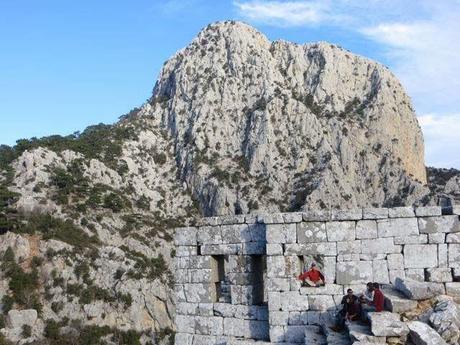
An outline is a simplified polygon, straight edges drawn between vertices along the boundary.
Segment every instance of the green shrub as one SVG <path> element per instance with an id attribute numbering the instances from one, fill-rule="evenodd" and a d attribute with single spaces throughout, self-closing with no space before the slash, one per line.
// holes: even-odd
<path id="1" fill-rule="evenodd" d="M 60 327 L 58 323 L 54 320 L 50 319 L 47 319 L 45 323 L 44 333 L 46 338 L 55 340 L 59 339 L 59 331 Z"/>
<path id="2" fill-rule="evenodd" d="M 24 324 L 22 327 L 22 336 L 25 338 L 29 338 L 32 334 L 32 329 L 30 325 Z"/>
<path id="3" fill-rule="evenodd" d="M 3 313 L 7 313 L 12 309 L 14 304 L 14 300 L 11 296 L 7 295 L 4 295 L 1 300 L 3 305 L 2 309 Z"/>
<path id="4" fill-rule="evenodd" d="M 110 209 L 114 212 L 116 213 L 121 211 L 125 207 L 124 202 L 122 198 L 118 195 L 114 193 L 108 193 L 104 198 L 103 207 L 106 208 Z"/>
<path id="5" fill-rule="evenodd" d="M 124 331 L 116 330 L 112 338 L 113 341 L 119 344 L 130 345 L 141 345 L 140 338 L 140 334 L 133 330 Z"/>
<path id="6" fill-rule="evenodd" d="M 3 315 L 1 313 L 0 315 L 0 329 L 5 328 L 5 320 Z"/>

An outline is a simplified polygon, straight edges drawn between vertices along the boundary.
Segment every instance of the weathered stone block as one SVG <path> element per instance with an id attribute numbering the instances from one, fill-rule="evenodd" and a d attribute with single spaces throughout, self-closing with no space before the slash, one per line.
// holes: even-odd
<path id="1" fill-rule="evenodd" d="M 374 282 L 380 283 L 383 284 L 388 284 L 389 282 L 389 278 L 387 261 L 385 260 L 375 260 L 372 262 L 373 272 L 373 278 Z"/>
<path id="2" fill-rule="evenodd" d="M 198 303 L 191 303 L 181 302 L 177 302 L 176 305 L 176 312 L 177 314 L 186 315 L 193 315 L 197 314 L 198 307 Z"/>
<path id="3" fill-rule="evenodd" d="M 354 240 L 356 241 L 337 242 L 337 253 L 340 254 L 357 254 L 361 253 L 361 241 L 359 240 Z"/>
<path id="4" fill-rule="evenodd" d="M 266 287 L 267 285 L 267 291 L 290 291 L 290 279 L 288 278 L 276 278 L 274 277 L 267 280 L 267 282 Z"/>
<path id="5" fill-rule="evenodd" d="M 407 324 L 410 331 L 410 337 L 412 342 L 416 345 L 448 345 L 437 332 L 428 325 L 422 322 L 418 321 L 411 321 Z"/>
<path id="6" fill-rule="evenodd" d="M 382 260 L 386 259 L 386 254 L 381 253 L 379 254 L 361 254 L 359 255 L 359 259 L 355 259 L 358 260 L 365 261 Z M 396 249 L 396 246 L 395 247 Z"/>
<path id="7" fill-rule="evenodd" d="M 176 273 L 176 283 L 180 284 L 189 283 L 191 282 L 189 270 L 187 269 L 177 269 L 175 273 Z"/>
<path id="8" fill-rule="evenodd" d="M 440 206 L 426 206 L 422 207 L 418 207 L 415 209 L 415 213 L 417 217 L 434 216 L 438 216 L 442 215 L 442 211 Z"/>
<path id="9" fill-rule="evenodd" d="M 274 243 L 278 244 L 287 243 L 296 243 L 296 223 L 282 224 L 266 224 L 266 239 L 267 243 Z"/>
<path id="10" fill-rule="evenodd" d="M 24 326 L 24 325 L 28 326 L 33 327 L 37 319 L 38 315 L 36 309 L 29 309 L 19 310 L 13 309 L 9 311 L 8 310 L 8 314 L 6 318 L 6 325 L 10 328 L 19 328 Z"/>
<path id="11" fill-rule="evenodd" d="M 197 242 L 201 244 L 220 244 L 224 243 L 222 241 L 221 226 L 203 226 L 198 229 L 197 234 Z"/>
<path id="12" fill-rule="evenodd" d="M 256 295 L 254 292 L 255 286 L 251 285 L 231 285 L 230 289 L 231 291 L 231 303 L 235 305 L 243 304 L 244 305 L 251 305 L 255 302 Z"/>
<path id="13" fill-rule="evenodd" d="M 452 282 L 453 279 L 452 274 L 452 269 L 450 268 L 429 268 L 431 269 L 426 269 L 426 278 L 431 282 Z"/>
<path id="14" fill-rule="evenodd" d="M 297 243 L 301 243 L 324 242 L 327 241 L 326 226 L 324 222 L 303 222 L 297 224 Z"/>
<path id="15" fill-rule="evenodd" d="M 286 270 L 286 266 L 285 257 L 283 256 L 268 256 L 267 259 L 267 276 L 270 277 L 287 277 Z"/>
<path id="16" fill-rule="evenodd" d="M 366 283 L 373 280 L 372 269 L 372 262 L 360 261 L 351 261 L 347 262 L 338 262 L 337 265 L 337 277 L 336 275 L 337 284 L 345 285 L 346 284 L 355 284 Z"/>
<path id="17" fill-rule="evenodd" d="M 341 295 L 345 292 L 342 285 L 334 284 L 325 284 L 325 285 L 318 287 L 301 287 L 300 290 L 300 294 L 303 295 Z"/>
<path id="18" fill-rule="evenodd" d="M 298 291 L 290 291 L 286 292 L 281 292 L 280 298 L 281 300 L 281 309 L 284 311 L 304 311 L 309 310 L 308 300 L 306 296 L 300 295 Z"/>
<path id="19" fill-rule="evenodd" d="M 425 233 L 429 234 L 438 233 L 452 233 L 459 232 L 459 223 L 458 216 L 454 215 L 445 215 L 447 216 L 432 217 L 428 217 L 418 218 L 419 227 L 420 233 Z"/>
<path id="20" fill-rule="evenodd" d="M 428 235 L 428 243 L 433 244 L 438 244 L 445 243 L 446 238 L 446 234 L 444 233 L 431 233 L 429 234 Z"/>
<path id="21" fill-rule="evenodd" d="M 209 316 L 211 317 L 201 316 L 195 316 L 195 333 L 205 335 L 223 335 L 223 318 L 221 317 Z"/>
<path id="22" fill-rule="evenodd" d="M 252 239 L 250 230 L 248 224 L 229 224 L 227 225 L 222 225 L 221 228 L 222 240 L 224 244 L 232 244 L 246 242 L 250 242 Z"/>
<path id="23" fill-rule="evenodd" d="M 389 275 L 390 283 L 394 284 L 397 278 L 401 279 L 405 279 L 406 278 L 405 274 L 405 270 L 389 270 Z"/>
<path id="24" fill-rule="evenodd" d="M 308 316 L 307 311 L 303 311 L 305 312 L 289 312 L 288 321 L 288 325 L 307 325 L 308 323 Z"/>
<path id="25" fill-rule="evenodd" d="M 191 269 L 189 270 L 190 278 L 190 282 L 193 283 L 209 283 L 211 280 L 211 269 Z"/>
<path id="26" fill-rule="evenodd" d="M 404 245 L 404 263 L 406 268 L 426 268 L 437 267 L 438 263 L 438 258 L 437 245 L 432 245 L 429 244 L 425 245 Z"/>
<path id="27" fill-rule="evenodd" d="M 270 243 L 266 244 L 266 251 L 267 255 L 283 255 L 283 246 L 280 244 L 275 244 Z"/>
<path id="28" fill-rule="evenodd" d="M 327 221 L 331 220 L 331 214 L 330 210 L 319 210 L 315 209 L 317 210 L 307 210 L 303 212 L 302 213 L 302 219 L 307 222 L 310 221 Z"/>
<path id="29" fill-rule="evenodd" d="M 377 222 L 374 220 L 364 220 L 360 221 L 357 221 L 356 226 L 356 239 L 370 239 L 377 238 Z"/>
<path id="30" fill-rule="evenodd" d="M 297 326 L 289 325 L 285 327 L 285 341 L 288 343 L 302 343 L 303 345 L 305 334 L 305 327 L 303 326 Z"/>
<path id="31" fill-rule="evenodd" d="M 283 219 L 285 223 L 298 223 L 302 221 L 302 212 L 285 212 L 287 213 L 282 213 Z"/>
<path id="32" fill-rule="evenodd" d="M 448 263 L 449 267 L 454 268 L 460 268 L 460 244 L 449 244 L 448 247 Z"/>
<path id="33" fill-rule="evenodd" d="M 400 320 L 400 314 L 383 311 L 385 312 L 374 312 L 368 313 L 368 317 L 371 323 L 371 329 L 372 333 L 376 336 L 384 337 L 391 336 L 403 336 L 408 335 L 409 331 L 405 323 Z"/>
<path id="34" fill-rule="evenodd" d="M 395 246 L 393 242 L 393 238 L 389 237 L 385 237 L 387 238 L 381 238 L 365 240 L 362 240 L 362 244 L 361 246 L 363 255 L 364 254 L 383 254 L 394 253 L 395 251 Z"/>
<path id="35" fill-rule="evenodd" d="M 176 254 L 174 254 L 178 257 L 183 257 L 188 256 L 197 255 L 197 246 L 176 246 Z"/>
<path id="36" fill-rule="evenodd" d="M 201 254 L 204 255 L 236 255 L 242 252 L 242 244 L 240 243 L 238 244 L 229 244 L 215 245 L 217 244 L 203 245 L 201 247 Z M 195 249 L 195 256 L 196 254 L 196 247 Z"/>
<path id="37" fill-rule="evenodd" d="M 389 217 L 389 213 L 388 208 L 364 208 L 363 211 L 363 219 L 384 219 Z"/>
<path id="38" fill-rule="evenodd" d="M 388 254 L 387 258 L 388 264 L 388 269 L 391 270 L 403 270 L 404 268 L 404 258 L 402 254 Z"/>
<path id="39" fill-rule="evenodd" d="M 308 299 L 309 310 L 318 311 L 324 311 L 335 308 L 335 306 L 333 298 L 331 295 L 310 295 L 309 294 Z"/>
<path id="40" fill-rule="evenodd" d="M 321 243 L 291 244 L 285 244 L 285 255 L 337 255 L 337 248 L 336 243 L 329 243 Z"/>
<path id="41" fill-rule="evenodd" d="M 392 208 L 389 208 L 389 217 L 392 218 L 401 218 L 414 217 L 415 213 L 414 214 L 414 209 L 411 207 L 396 207 Z"/>
<path id="42" fill-rule="evenodd" d="M 337 256 L 337 260 L 338 262 L 345 261 L 359 261 L 361 258 L 361 254 L 338 254 Z M 364 259 L 364 261 L 372 260 L 372 259 L 371 255 L 369 259 Z"/>
<path id="43" fill-rule="evenodd" d="M 460 297 L 460 282 L 449 282 L 445 284 L 446 286 L 446 291 L 447 295 L 448 295 L 456 297 Z"/>
<path id="44" fill-rule="evenodd" d="M 197 243 L 197 228 L 193 227 L 182 227 L 180 228 L 176 228 L 175 231 L 174 239 L 175 245 L 196 245 Z"/>
<path id="45" fill-rule="evenodd" d="M 174 343 L 176 345 L 192 345 L 193 337 L 193 335 L 192 334 L 184 333 L 177 333 L 175 334 Z"/>
<path id="46" fill-rule="evenodd" d="M 446 244 L 438 244 L 438 267 L 448 267 L 448 245 Z"/>
<path id="47" fill-rule="evenodd" d="M 331 219 L 334 220 L 340 220 L 338 221 L 345 220 L 358 220 L 362 219 L 363 213 L 362 214 L 362 209 L 356 208 L 358 209 L 341 210 L 343 209 L 335 209 L 331 210 Z"/>
<path id="48" fill-rule="evenodd" d="M 405 274 L 408 279 L 411 279 L 422 282 L 425 281 L 425 270 L 423 269 L 405 269 Z"/>
<path id="49" fill-rule="evenodd" d="M 217 226 L 221 224 L 221 218 L 216 216 L 212 217 L 209 217 L 199 218 L 196 223 L 196 225 L 200 227 L 205 226 Z"/>
<path id="50" fill-rule="evenodd" d="M 269 313 L 269 319 L 270 325 L 281 326 L 287 325 L 289 322 L 289 315 L 293 313 L 291 311 L 291 313 L 287 311 L 273 311 Z"/>
<path id="51" fill-rule="evenodd" d="M 245 320 L 234 318 L 224 318 L 224 335 L 236 337 L 242 337 L 250 339 L 261 340 L 268 340 L 269 336 L 269 326 L 268 322 L 264 321 L 252 320 Z"/>
<path id="52" fill-rule="evenodd" d="M 176 314 L 175 320 L 176 330 L 179 333 L 192 333 L 192 335 L 195 331 L 195 319 L 193 316 L 183 315 Z"/>
<path id="53" fill-rule="evenodd" d="M 420 235 L 416 235 L 400 237 L 399 236 L 395 237 L 394 238 L 394 242 L 396 245 L 415 244 L 427 244 L 428 242 L 428 238 L 427 234 L 422 234 Z"/>
<path id="54" fill-rule="evenodd" d="M 460 233 L 448 233 L 446 237 L 446 242 L 449 243 L 460 243 Z"/>
<path id="55" fill-rule="evenodd" d="M 408 298 L 415 300 L 421 300 L 431 298 L 438 295 L 445 294 L 444 285 L 440 283 L 426 282 L 419 282 L 411 279 L 405 278 L 407 279 L 396 279 L 395 284 L 395 288 L 404 294 Z"/>
<path id="56" fill-rule="evenodd" d="M 350 241 L 355 240 L 356 235 L 355 234 L 355 221 L 344 221 L 338 222 L 334 221 L 332 222 L 326 223 L 326 228 L 327 238 L 329 242 L 342 241 Z"/>
<path id="57" fill-rule="evenodd" d="M 284 327 L 282 326 L 271 326 L 269 330 L 269 334 L 271 342 L 277 344 L 279 343 L 280 344 L 284 343 L 285 339 L 285 334 Z"/>
<path id="58" fill-rule="evenodd" d="M 184 291 L 187 302 L 196 303 L 212 303 L 215 299 L 215 290 L 213 284 L 199 283 L 193 284 L 184 284 Z"/>
<path id="59" fill-rule="evenodd" d="M 262 255 L 266 254 L 266 243 L 264 242 L 247 242 L 242 244 L 241 254 L 246 255 Z"/>
<path id="60" fill-rule="evenodd" d="M 284 223 L 284 219 L 281 213 L 275 213 L 271 214 L 258 214 L 257 217 L 257 221 L 258 223 L 271 224 L 280 224 Z"/>
<path id="61" fill-rule="evenodd" d="M 234 317 L 235 312 L 237 307 L 233 305 L 228 303 L 215 303 L 213 304 L 214 314 L 215 316 L 228 317 Z"/>
<path id="62" fill-rule="evenodd" d="M 418 235 L 419 233 L 418 226 L 416 218 L 392 218 L 388 219 L 377 220 L 377 228 L 379 237 L 402 237 L 414 235 Z"/>

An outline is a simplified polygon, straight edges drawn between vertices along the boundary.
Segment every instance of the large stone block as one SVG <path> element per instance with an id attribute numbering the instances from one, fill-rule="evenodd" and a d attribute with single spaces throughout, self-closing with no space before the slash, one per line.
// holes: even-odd
<path id="1" fill-rule="evenodd" d="M 418 235 L 419 233 L 418 226 L 416 218 L 392 218 L 388 219 L 377 220 L 377 228 L 379 237 L 402 237 L 414 235 Z"/>
<path id="2" fill-rule="evenodd" d="M 415 210 L 415 213 L 417 217 L 434 216 L 439 216 L 442 214 L 442 210 L 440 206 L 425 206 L 421 207 L 417 207 Z"/>
<path id="3" fill-rule="evenodd" d="M 354 240 L 356 241 L 337 242 L 337 253 L 340 254 L 360 254 L 361 252 L 361 241 L 359 240 Z"/>
<path id="4" fill-rule="evenodd" d="M 267 276 L 270 277 L 287 277 L 286 270 L 286 265 L 285 256 L 278 255 L 276 256 L 268 256 L 267 259 Z"/>
<path id="5" fill-rule="evenodd" d="M 438 244 L 438 267 L 449 267 L 448 262 L 448 245 L 446 244 Z"/>
<path id="6" fill-rule="evenodd" d="M 446 234 L 444 233 L 432 233 L 428 234 L 428 243 L 433 244 L 441 244 L 446 242 Z"/>
<path id="7" fill-rule="evenodd" d="M 383 219 L 388 218 L 389 214 L 388 208 L 364 208 L 363 211 L 363 219 Z"/>
<path id="8" fill-rule="evenodd" d="M 297 224 L 297 242 L 300 243 L 324 242 L 328 241 L 327 240 L 326 230 L 326 226 L 324 222 L 303 222 Z"/>
<path id="9" fill-rule="evenodd" d="M 213 304 L 214 314 L 215 316 L 226 317 L 234 317 L 237 308 L 238 307 L 228 303 L 215 303 Z"/>
<path id="10" fill-rule="evenodd" d="M 394 237 L 394 242 L 396 245 L 415 244 L 427 244 L 428 242 L 428 238 L 427 234 L 419 234 L 421 235 L 416 235 L 400 237 Z"/>
<path id="11" fill-rule="evenodd" d="M 335 304 L 332 296 L 330 295 L 310 295 L 309 294 L 308 299 L 309 310 L 318 311 L 324 311 L 328 310 L 333 309 L 335 308 Z"/>
<path id="12" fill-rule="evenodd" d="M 285 340 L 285 331 L 283 326 L 271 326 L 269 330 L 269 334 L 271 342 L 277 344 L 283 344 Z"/>
<path id="13" fill-rule="evenodd" d="M 296 223 L 291 223 L 285 224 L 266 224 L 266 239 L 267 243 L 274 243 L 278 244 L 285 243 L 295 243 L 297 235 L 296 232 Z"/>
<path id="14" fill-rule="evenodd" d="M 389 277 L 387 261 L 385 260 L 374 260 L 373 262 L 372 260 L 373 274 L 373 281 L 382 284 L 388 284 L 389 282 Z"/>
<path id="15" fill-rule="evenodd" d="M 265 255 L 266 253 L 266 243 L 264 242 L 246 242 L 242 244 L 242 247 L 241 254 L 246 255 Z"/>
<path id="16" fill-rule="evenodd" d="M 345 292 L 342 285 L 334 284 L 325 284 L 325 285 L 317 287 L 301 287 L 300 290 L 300 294 L 305 295 L 341 295 Z"/>
<path id="17" fill-rule="evenodd" d="M 337 258 L 328 256 L 323 258 L 323 273 L 325 277 L 325 283 L 328 284 L 332 284 L 335 282 L 336 276 L 336 259 Z"/>
<path id="18" fill-rule="evenodd" d="M 190 278 L 190 282 L 193 283 L 207 283 L 211 282 L 211 269 L 191 269 L 189 270 Z"/>
<path id="19" fill-rule="evenodd" d="M 196 245 L 197 243 L 197 228 L 193 227 L 182 227 L 180 228 L 176 228 L 175 231 L 174 239 L 175 245 Z"/>
<path id="20" fill-rule="evenodd" d="M 245 222 L 245 215 L 225 215 L 223 216 L 219 216 L 220 222 L 220 224 L 224 225 L 231 224 L 240 224 Z"/>
<path id="21" fill-rule="evenodd" d="M 285 255 L 337 255 L 337 247 L 335 242 L 327 242 L 325 243 L 317 243 L 295 244 L 285 244 Z"/>
<path id="22" fill-rule="evenodd" d="M 415 300 L 419 300 L 428 299 L 438 295 L 441 295 L 445 293 L 444 285 L 440 283 L 426 282 L 420 282 L 410 279 L 396 279 L 395 284 L 395 288 L 404 294 L 408 298 Z"/>
<path id="23" fill-rule="evenodd" d="M 425 281 L 425 270 L 423 269 L 405 269 L 405 274 L 406 278 L 422 282 Z"/>
<path id="24" fill-rule="evenodd" d="M 307 296 L 300 295 L 299 291 L 291 291 L 287 292 L 280 292 L 280 303 L 282 311 L 304 311 L 309 310 L 309 306 Z"/>
<path id="25" fill-rule="evenodd" d="M 258 214 L 257 217 L 257 221 L 258 223 L 271 224 L 280 224 L 284 223 L 284 218 L 282 214 L 280 213 L 273 213 L 271 214 Z"/>
<path id="26" fill-rule="evenodd" d="M 222 225 L 221 228 L 222 240 L 224 244 L 232 244 L 252 241 L 251 233 L 248 224 L 229 224 L 227 225 Z"/>
<path id="27" fill-rule="evenodd" d="M 362 209 L 358 208 L 354 209 L 348 209 L 350 210 L 342 209 L 335 209 L 331 210 L 331 219 L 334 220 L 340 220 L 338 221 L 345 220 L 358 220 L 362 219 L 363 214 Z"/>
<path id="28" fill-rule="evenodd" d="M 308 323 L 308 312 L 306 311 L 302 311 L 304 312 L 289 312 L 288 320 L 288 324 L 291 325 L 307 325 Z"/>
<path id="29" fill-rule="evenodd" d="M 412 342 L 416 345 L 448 345 L 437 332 L 428 325 L 422 322 L 418 321 L 411 321 L 407 323 L 410 331 L 410 338 Z"/>
<path id="30" fill-rule="evenodd" d="M 431 282 L 452 282 L 453 279 L 452 274 L 452 269 L 450 268 L 429 268 L 431 269 L 426 269 L 426 278 Z"/>
<path id="31" fill-rule="evenodd" d="M 229 244 L 215 245 L 217 244 L 203 245 L 201 247 L 201 254 L 204 255 L 236 255 L 242 252 L 242 248 L 243 248 L 241 243 L 237 244 Z"/>
<path id="32" fill-rule="evenodd" d="M 184 257 L 188 256 L 197 255 L 197 246 L 176 246 L 176 254 L 174 254 L 178 257 Z"/>
<path id="33" fill-rule="evenodd" d="M 460 243 L 460 233 L 448 233 L 446 237 L 446 243 Z"/>
<path id="34" fill-rule="evenodd" d="M 377 222 L 374 220 L 364 220 L 360 221 L 357 221 L 356 226 L 356 239 L 370 239 L 377 238 Z"/>
<path id="35" fill-rule="evenodd" d="M 447 216 L 431 217 L 426 217 L 418 218 L 419 227 L 420 233 L 425 233 L 429 234 L 438 233 L 452 233 L 459 232 L 459 223 L 458 216 L 454 215 L 445 215 Z"/>
<path id="36" fill-rule="evenodd" d="M 456 297 L 460 297 L 460 282 L 450 282 L 445 284 L 446 286 L 446 291 L 447 295 L 453 296 Z"/>
<path id="37" fill-rule="evenodd" d="M 217 317 L 213 316 L 209 317 L 201 316 L 195 316 L 195 333 L 205 335 L 214 335 L 218 336 L 223 334 L 223 317 Z"/>
<path id="38" fill-rule="evenodd" d="M 388 269 L 391 270 L 403 270 L 404 268 L 404 258 L 402 254 L 388 254 L 387 259 L 388 265 Z"/>
<path id="39" fill-rule="evenodd" d="M 326 228 L 327 238 L 329 242 L 342 241 L 352 241 L 356 239 L 355 230 L 355 221 L 333 221 L 326 223 Z"/>
<path id="40" fill-rule="evenodd" d="M 192 334 L 195 333 L 195 317 L 186 315 L 182 315 L 176 314 L 175 320 L 176 330 L 179 333 L 188 333 Z"/>
<path id="41" fill-rule="evenodd" d="M 198 229 L 197 234 L 197 242 L 201 244 L 220 244 L 224 243 L 222 241 L 221 226 L 203 226 Z"/>
<path id="42" fill-rule="evenodd" d="M 384 337 L 395 336 L 403 336 L 408 335 L 409 331 L 405 323 L 400 320 L 400 314 L 383 311 L 385 312 L 372 312 L 368 313 L 368 317 L 371 323 L 371 329 L 372 333 L 376 336 Z"/>
<path id="43" fill-rule="evenodd" d="M 310 221 L 327 221 L 331 220 L 331 211 L 329 210 L 322 210 L 316 209 L 314 210 L 307 210 L 303 212 L 302 213 L 302 217 L 303 221 L 309 222 Z"/>
<path id="44" fill-rule="evenodd" d="M 36 309 L 29 309 L 19 310 L 13 309 L 9 311 L 8 310 L 8 314 L 6 318 L 6 325 L 10 328 L 19 328 L 24 326 L 28 326 L 33 327 L 37 319 L 38 315 Z"/>
<path id="45" fill-rule="evenodd" d="M 382 254 L 395 253 L 396 251 L 395 246 L 393 242 L 393 238 L 389 237 L 385 237 L 387 238 L 381 238 L 365 240 L 362 240 L 362 244 L 361 246 L 363 255 L 364 254 Z"/>
<path id="46" fill-rule="evenodd" d="M 293 343 L 299 344 L 303 344 L 305 335 L 305 327 L 303 326 L 299 326 L 289 325 L 285 327 L 285 341 L 288 343 L 295 344 Z"/>
<path id="47" fill-rule="evenodd" d="M 355 284 L 366 283 L 373 280 L 372 269 L 372 262 L 364 261 L 350 261 L 346 262 L 338 262 L 337 265 L 337 277 L 336 275 L 337 284 L 345 285 L 350 284 Z"/>
<path id="48" fill-rule="evenodd" d="M 184 289 L 185 297 L 187 302 L 196 303 L 211 303 L 215 300 L 215 296 L 216 292 L 213 284 L 197 283 L 195 284 L 184 284 Z"/>
<path id="49" fill-rule="evenodd" d="M 405 274 L 405 270 L 389 270 L 389 279 L 391 284 L 394 284 L 397 278 L 401 279 L 405 279 L 406 278 Z"/>
<path id="50" fill-rule="evenodd" d="M 290 291 L 290 278 L 277 278 L 273 277 L 269 279 L 267 279 L 266 288 L 267 286 L 267 291 Z"/>
<path id="51" fill-rule="evenodd" d="M 298 223 L 302 221 L 302 212 L 285 212 L 287 213 L 282 213 L 283 219 L 285 223 Z"/>
<path id="52" fill-rule="evenodd" d="M 269 319 L 270 325 L 279 326 L 283 326 L 288 324 L 289 322 L 289 316 L 291 313 L 287 311 L 271 311 L 269 314 Z"/>
<path id="53" fill-rule="evenodd" d="M 414 217 L 415 213 L 414 214 L 414 209 L 411 207 L 396 207 L 392 208 L 389 208 L 389 217 L 392 218 L 401 218 Z"/>
<path id="54" fill-rule="evenodd" d="M 448 263 L 449 267 L 454 268 L 460 268 L 460 244 L 449 244 L 448 247 Z"/>
<path id="55" fill-rule="evenodd" d="M 265 321 L 251 320 L 245 320 L 234 318 L 224 318 L 224 335 L 235 337 L 242 337 L 250 339 L 261 340 L 269 340 L 269 323 Z"/>
<path id="56" fill-rule="evenodd" d="M 280 244 L 273 244 L 270 243 L 266 244 L 266 254 L 269 255 L 282 255 L 284 254 L 283 250 L 283 246 Z"/>
<path id="57" fill-rule="evenodd" d="M 193 336 L 192 334 L 184 333 L 177 333 L 175 334 L 174 343 L 176 345 L 192 345 L 193 340 Z"/>
<path id="58" fill-rule="evenodd" d="M 256 288 L 254 285 L 231 285 L 230 289 L 231 291 L 231 303 L 235 305 L 250 305 L 254 304 L 256 296 L 256 293 L 254 292 Z"/>
<path id="59" fill-rule="evenodd" d="M 438 256 L 437 245 L 428 244 L 426 245 L 404 245 L 404 262 L 406 268 L 430 268 L 438 266 Z"/>

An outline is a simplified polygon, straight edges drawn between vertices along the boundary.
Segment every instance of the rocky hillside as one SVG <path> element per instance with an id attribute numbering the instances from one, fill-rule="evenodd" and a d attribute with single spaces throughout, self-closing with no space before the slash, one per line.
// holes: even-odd
<path id="1" fill-rule="evenodd" d="M 409 99 L 398 81 L 386 67 L 327 43 L 299 45 L 282 41 L 271 42 L 254 28 L 238 22 L 221 22 L 207 27 L 186 47 L 165 63 L 149 101 L 121 118 L 115 125 L 98 125 L 67 137 L 54 136 L 38 139 L 20 140 L 16 146 L 0 148 L 0 254 L 2 269 L 0 273 L 0 332 L 5 338 L 22 343 L 62 344 L 62 333 L 70 344 L 112 344 L 166 343 L 173 329 L 174 304 L 169 266 L 174 253 L 170 229 L 199 216 L 313 208 L 424 204 L 436 202 L 435 192 L 427 187 L 422 134 Z"/>

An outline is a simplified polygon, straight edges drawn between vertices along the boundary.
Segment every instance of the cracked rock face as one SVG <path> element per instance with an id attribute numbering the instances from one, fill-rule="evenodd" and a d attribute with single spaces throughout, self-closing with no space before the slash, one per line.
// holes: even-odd
<path id="1" fill-rule="evenodd" d="M 376 205 L 412 204 L 426 195 L 427 189 L 421 185 L 426 182 L 423 138 L 409 99 L 398 80 L 386 67 L 325 42 L 301 45 L 282 41 L 270 42 L 265 36 L 250 26 L 235 21 L 208 25 L 190 44 L 167 61 L 162 70 L 151 99 L 141 110 L 140 115 L 148 117 L 171 134 L 181 178 L 185 181 L 206 215 L 246 212 L 258 206 L 265 209 L 298 209 L 305 205 L 309 207 L 348 207 Z"/>

